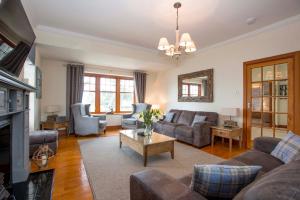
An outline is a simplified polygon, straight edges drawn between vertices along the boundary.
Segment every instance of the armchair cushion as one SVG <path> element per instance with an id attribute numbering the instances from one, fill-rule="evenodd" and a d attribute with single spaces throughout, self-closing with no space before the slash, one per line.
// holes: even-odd
<path id="1" fill-rule="evenodd" d="M 271 155 L 279 159 L 285 163 L 288 163 L 293 160 L 293 159 L 300 151 L 300 137 L 289 131 L 289 133 L 282 139 L 271 153 Z"/>
<path id="2" fill-rule="evenodd" d="M 261 168 L 261 166 L 242 166 L 220 165 L 194 165 L 194 171 L 192 179 L 191 188 L 195 191 L 206 197 L 213 198 L 233 198 L 242 188 L 246 186 L 253 181 Z"/>
<path id="3" fill-rule="evenodd" d="M 123 123 L 125 124 L 132 125 L 136 125 L 137 119 L 134 117 L 129 118 L 123 119 Z"/>

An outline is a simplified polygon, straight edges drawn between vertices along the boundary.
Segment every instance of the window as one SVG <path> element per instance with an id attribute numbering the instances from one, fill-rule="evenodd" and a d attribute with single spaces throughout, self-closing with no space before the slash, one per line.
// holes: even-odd
<path id="1" fill-rule="evenodd" d="M 111 111 L 111 108 L 114 111 L 116 111 L 116 79 L 114 78 L 108 78 L 100 77 L 100 108 L 101 112 L 107 112 Z"/>
<path id="2" fill-rule="evenodd" d="M 182 97 L 196 97 L 201 96 L 201 84 L 182 84 Z"/>
<path id="3" fill-rule="evenodd" d="M 120 83 L 120 111 L 123 112 L 130 111 L 132 110 L 132 106 L 131 105 L 133 101 L 134 103 L 134 85 L 133 80 L 122 80 L 121 78 Z"/>
<path id="4" fill-rule="evenodd" d="M 190 96 L 193 97 L 197 97 L 198 95 L 198 90 L 199 92 L 198 85 L 192 85 L 191 83 L 190 88 Z"/>
<path id="5" fill-rule="evenodd" d="M 183 97 L 187 97 L 189 93 L 188 94 L 189 86 L 185 84 L 183 84 L 182 87 L 182 95 Z"/>
<path id="6" fill-rule="evenodd" d="M 96 78 L 94 77 L 85 76 L 84 79 L 84 88 L 83 86 L 84 91 L 83 92 L 82 103 L 87 104 L 91 104 L 90 108 L 90 112 L 95 112 L 95 96 L 96 82 Z"/>
<path id="7" fill-rule="evenodd" d="M 94 74 L 86 74 L 84 78 L 84 87 L 83 98 L 82 102 L 84 103 L 91 104 L 91 108 L 90 111 L 94 113 L 99 113 L 108 112 L 112 110 L 115 112 L 128 112 L 132 111 L 132 105 L 135 101 L 134 88 L 134 83 L 133 78 L 127 77 L 113 76 Z"/>

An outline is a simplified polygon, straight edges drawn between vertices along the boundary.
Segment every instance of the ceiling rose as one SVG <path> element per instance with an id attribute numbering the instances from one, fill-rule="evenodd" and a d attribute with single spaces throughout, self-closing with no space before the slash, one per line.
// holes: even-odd
<path id="1" fill-rule="evenodd" d="M 167 56 L 169 56 L 177 58 L 183 53 L 181 52 L 187 53 L 191 53 L 196 51 L 196 47 L 195 44 L 191 38 L 190 34 L 188 33 L 183 33 L 180 38 L 180 35 L 178 21 L 178 10 L 181 6 L 181 2 L 177 2 L 174 4 L 174 8 L 176 9 L 177 18 L 176 19 L 176 30 L 175 32 L 176 36 L 176 40 L 175 45 L 173 44 L 169 44 L 169 43 L 166 37 L 164 37 L 160 38 L 158 48 L 159 50 L 164 51 Z"/>

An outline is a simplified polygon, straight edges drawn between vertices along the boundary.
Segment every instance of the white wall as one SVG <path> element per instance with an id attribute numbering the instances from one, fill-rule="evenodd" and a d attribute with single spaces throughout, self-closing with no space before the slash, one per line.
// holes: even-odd
<path id="1" fill-rule="evenodd" d="M 42 65 L 40 66 L 42 73 L 42 88 L 41 111 L 41 119 L 46 121 L 47 113 L 45 113 L 46 107 L 49 105 L 56 105 L 60 106 L 60 110 L 59 115 L 66 115 L 66 64 L 65 62 L 53 60 L 43 59 L 42 61 Z"/>
<path id="2" fill-rule="evenodd" d="M 33 99 L 35 99 L 34 108 L 35 108 L 34 115 L 34 128 L 35 130 L 39 130 L 40 129 L 41 115 L 41 103 L 40 99 L 38 99 L 37 100 L 36 95 L 35 93 L 33 94 L 35 98 Z M 35 65 L 38 67 L 40 67 L 42 63 L 41 56 L 38 48 L 36 48 Z"/>
<path id="3" fill-rule="evenodd" d="M 41 67 L 42 75 L 42 88 L 41 111 L 41 119 L 46 121 L 47 114 L 45 112 L 47 105 L 58 105 L 61 110 L 57 115 L 66 115 L 66 70 L 67 62 L 50 59 L 42 59 Z M 131 70 L 127 70 L 115 68 L 110 68 L 98 66 L 90 65 L 85 65 L 85 72 L 94 73 L 114 75 L 129 76 L 133 77 L 133 73 Z M 109 125 L 116 125 L 117 121 L 112 121 Z M 118 122 L 120 120 L 116 119 Z"/>
<path id="4" fill-rule="evenodd" d="M 151 74 L 151 86 L 148 84 L 149 91 L 147 93 L 147 98 L 149 102 L 154 103 L 158 101 L 161 105 L 165 105 L 166 110 L 173 108 L 192 110 L 214 111 L 219 112 L 222 107 L 237 107 L 242 109 L 243 105 L 243 62 L 290 52 L 300 50 L 300 21 L 299 17 L 284 23 L 281 23 L 249 35 L 233 41 L 224 43 L 223 45 L 218 45 L 212 48 L 200 51 L 194 55 L 190 55 L 188 59 L 183 60 L 178 67 L 156 74 Z M 178 75 L 202 70 L 211 68 L 214 69 L 214 103 L 185 103 L 177 101 L 177 82 Z M 237 121 L 242 122 L 242 113 Z"/>

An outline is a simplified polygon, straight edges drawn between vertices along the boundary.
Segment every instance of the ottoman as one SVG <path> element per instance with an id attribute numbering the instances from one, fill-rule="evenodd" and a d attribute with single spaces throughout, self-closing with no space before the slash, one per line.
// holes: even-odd
<path id="1" fill-rule="evenodd" d="M 58 132 L 55 130 L 38 130 L 40 131 L 36 131 L 30 132 L 29 137 L 30 150 L 29 153 L 31 158 L 33 154 L 37 149 L 38 149 L 40 145 L 45 144 L 47 144 L 52 151 L 56 154 L 56 152 L 58 145 Z"/>

